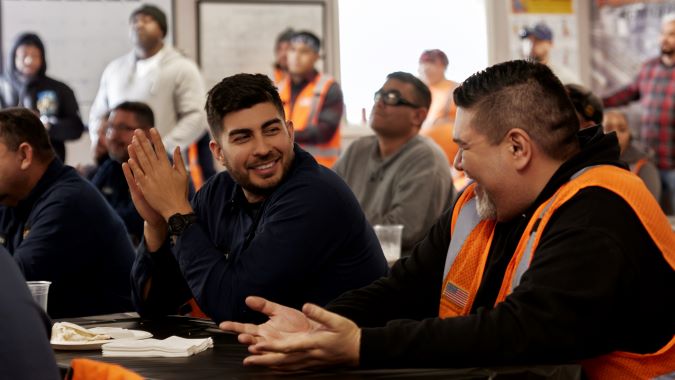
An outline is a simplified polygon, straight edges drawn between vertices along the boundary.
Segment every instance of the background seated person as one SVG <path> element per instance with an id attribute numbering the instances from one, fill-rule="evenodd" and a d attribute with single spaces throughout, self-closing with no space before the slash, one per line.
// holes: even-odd
<path id="1" fill-rule="evenodd" d="M 448 162 L 443 152 L 432 140 L 418 135 L 421 124 L 425 120 L 431 99 L 431 95 L 426 85 L 412 74 L 401 72 L 395 72 L 388 75 L 385 83 L 375 94 L 375 102 L 371 112 L 370 125 L 376 135 L 363 137 L 352 143 L 334 166 L 336 173 L 345 180 L 356 196 L 370 224 L 400 224 L 404 226 L 402 233 L 402 255 L 409 255 L 414 245 L 424 237 L 430 227 L 447 207 L 452 194 L 452 181 Z"/>
<path id="2" fill-rule="evenodd" d="M 239 341 L 249 345 L 250 356 L 243 363 L 292 370 L 340 365 L 366 367 L 474 367 L 579 362 L 590 379 L 650 378 L 675 372 L 675 235 L 656 201 L 638 178 L 627 171 L 619 160 L 617 139 L 596 127 L 579 132 L 577 116 L 561 82 L 546 65 L 524 61 L 500 63 L 469 77 L 453 94 L 458 108 L 454 137 L 460 148 L 454 165 L 474 180 L 451 209 L 441 217 L 410 257 L 397 261 L 390 275 L 366 287 L 346 293 L 323 308 L 307 303 L 300 312 L 253 296 L 246 300 L 249 306 L 271 317 L 263 326 L 225 322 L 220 328 L 240 332 Z"/>
<path id="3" fill-rule="evenodd" d="M 658 170 L 653 162 L 653 155 L 649 154 L 634 141 L 628 125 L 627 119 L 624 113 L 611 110 L 605 113 L 603 126 L 605 133 L 615 132 L 621 149 L 621 160 L 625 162 L 629 165 L 631 171 L 636 174 L 642 179 L 649 190 L 658 201 L 661 196 L 661 182 Z"/>
<path id="4" fill-rule="evenodd" d="M 0 242 L 15 259 L 27 280 L 51 281 L 48 300 L 48 313 L 53 318 L 92 315 L 127 311 L 131 309 L 129 276 L 134 256 L 134 252 L 122 222 L 93 186 L 73 169 L 56 159 L 44 127 L 36 115 L 31 110 L 15 108 L 0 111 L 0 189 Z"/>
<path id="5" fill-rule="evenodd" d="M 154 115 L 149 106 L 141 102 L 123 102 L 116 106 L 111 112 L 106 130 L 106 140 L 107 154 L 111 158 L 103 163 L 91 181 L 123 221 L 134 245 L 139 243 L 143 233 L 143 220 L 134 207 L 122 169 L 122 163 L 129 159 L 128 148 L 132 141 L 133 134 L 136 129 L 141 129 L 147 133 L 154 125 Z"/>
<path id="6" fill-rule="evenodd" d="M 293 123 L 286 121 L 282 103 L 270 79 L 263 75 L 240 74 L 224 79 L 209 92 L 206 107 L 209 123 L 214 140 L 210 144 L 213 155 L 228 170 L 216 175 L 200 189 L 190 203 L 187 198 L 187 177 L 180 152 L 175 149 L 173 167 L 169 162 L 157 131 L 151 128 L 151 143 L 142 131 L 136 131 L 129 151 L 131 159 L 123 167 L 136 208 L 145 221 L 144 239 L 133 268 L 133 296 L 138 312 L 148 316 L 175 313 L 179 306 L 194 296 L 202 310 L 216 321 L 230 319 L 244 321 L 260 320 L 262 315 L 251 311 L 244 303 L 245 296 L 262 293 L 270 298 L 299 307 L 306 301 L 325 304 L 346 290 L 365 286 L 388 272 L 387 264 L 377 239 L 349 188 L 330 170 L 317 164 L 313 157 L 293 143 Z"/>

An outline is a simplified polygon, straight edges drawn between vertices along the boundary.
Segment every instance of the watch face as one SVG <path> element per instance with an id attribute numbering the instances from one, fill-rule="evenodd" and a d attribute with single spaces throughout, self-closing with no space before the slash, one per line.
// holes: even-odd
<path id="1" fill-rule="evenodd" d="M 177 213 L 171 216 L 168 221 L 169 233 L 172 235 L 180 235 L 189 225 L 193 224 L 196 220 L 196 216 L 194 213 L 185 215 Z"/>

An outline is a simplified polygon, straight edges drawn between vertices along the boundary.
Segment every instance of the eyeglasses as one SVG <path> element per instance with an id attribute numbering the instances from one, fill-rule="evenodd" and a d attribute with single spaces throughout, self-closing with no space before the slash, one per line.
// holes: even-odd
<path id="1" fill-rule="evenodd" d="M 417 105 L 402 98 L 399 92 L 395 90 L 391 90 L 387 91 L 381 89 L 374 93 L 374 99 L 375 103 L 381 100 L 384 104 L 392 106 L 406 106 L 414 108 L 418 108 L 421 107 Z"/>
<path id="2" fill-rule="evenodd" d="M 141 127 L 134 127 L 123 124 L 118 124 L 116 125 L 112 123 L 109 123 L 107 129 L 106 134 L 110 135 L 114 131 L 118 133 L 122 133 L 124 134 L 131 133 Z"/>

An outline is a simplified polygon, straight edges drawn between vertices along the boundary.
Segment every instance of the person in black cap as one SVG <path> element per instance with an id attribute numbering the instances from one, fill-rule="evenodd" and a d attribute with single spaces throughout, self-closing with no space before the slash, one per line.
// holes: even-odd
<path id="1" fill-rule="evenodd" d="M 53 147 L 61 161 L 65 163 L 65 141 L 78 139 L 85 128 L 80 117 L 78 104 L 73 90 L 67 85 L 46 75 L 47 67 L 44 44 L 35 33 L 24 33 L 18 35 L 8 55 L 5 75 L 0 78 L 0 109 L 17 106 L 31 109 L 38 112 L 40 119 L 47 130 Z"/>
<path id="2" fill-rule="evenodd" d="M 579 77 L 564 66 L 554 63 L 551 59 L 551 51 L 553 47 L 553 33 L 550 27 L 541 21 L 532 27 L 524 27 L 520 32 L 520 37 L 523 42 L 523 55 L 527 58 L 547 65 L 556 74 L 563 84 L 572 83 L 580 83 Z"/>
<path id="3" fill-rule="evenodd" d="M 129 20 L 131 40 L 133 44 L 133 51 L 112 61 L 103 72 L 98 92 L 92 105 L 89 120 L 90 136 L 94 145 L 98 139 L 98 128 L 103 115 L 124 101 L 140 101 L 149 105 L 156 117 L 156 125 L 167 147 L 172 150 L 177 146 L 184 150 L 189 148 L 200 157 L 190 160 L 190 169 L 200 168 L 191 172 L 204 174 L 198 181 L 193 177 L 196 185 L 215 172 L 208 145 L 209 138 L 206 129 L 206 115 L 203 107 L 204 103 L 205 89 L 202 77 L 196 64 L 165 43 L 164 39 L 168 33 L 167 19 L 163 11 L 154 5 L 142 5 L 131 13 Z"/>
<path id="4" fill-rule="evenodd" d="M 600 98 L 587 88 L 583 86 L 575 84 L 567 84 L 565 87 L 571 100 L 575 108 L 580 121 L 580 129 L 586 129 L 603 123 L 603 107 Z"/>

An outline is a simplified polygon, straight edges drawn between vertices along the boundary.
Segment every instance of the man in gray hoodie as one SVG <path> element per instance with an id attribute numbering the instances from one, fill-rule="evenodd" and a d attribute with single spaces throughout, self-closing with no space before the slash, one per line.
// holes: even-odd
<path id="1" fill-rule="evenodd" d="M 156 126 L 168 150 L 172 151 L 176 146 L 186 149 L 193 143 L 201 139 L 208 147 L 208 135 L 206 131 L 206 117 L 204 107 L 206 93 L 202 77 L 195 63 L 182 55 L 164 42 L 168 29 L 166 14 L 154 5 L 143 5 L 130 14 L 131 39 L 134 47 L 131 52 L 112 61 L 105 69 L 102 75 L 98 92 L 91 109 L 89 120 L 89 129 L 92 141 L 96 142 L 99 120 L 105 113 L 124 101 L 139 101 L 150 105 L 156 118 Z M 206 149 L 208 160 L 200 161 L 203 171 L 212 174 L 213 163 L 210 157 L 210 152 Z M 208 163 L 211 167 L 203 167 Z"/>

